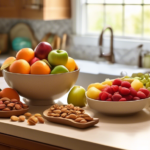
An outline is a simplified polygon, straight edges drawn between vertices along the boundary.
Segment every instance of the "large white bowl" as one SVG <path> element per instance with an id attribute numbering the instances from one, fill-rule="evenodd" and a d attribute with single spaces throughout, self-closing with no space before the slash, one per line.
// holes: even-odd
<path id="1" fill-rule="evenodd" d="M 123 115 L 132 114 L 140 111 L 147 105 L 149 100 L 150 100 L 150 98 L 143 99 L 139 100 L 127 101 L 107 101 L 95 100 L 88 97 L 87 98 L 87 93 L 86 95 L 86 99 L 89 106 L 91 108 L 100 112 L 101 113 L 112 115 Z"/>
<path id="2" fill-rule="evenodd" d="M 57 74 L 40 75 L 24 74 L 12 73 L 5 70 L 3 70 L 3 75 L 6 82 L 10 87 L 14 89 L 22 96 L 30 100 L 32 106 L 33 105 L 48 105 L 52 104 L 54 100 L 59 98 L 68 92 L 70 89 L 75 83 L 78 77 L 79 71 L 79 70 L 74 71 L 72 72 Z"/>

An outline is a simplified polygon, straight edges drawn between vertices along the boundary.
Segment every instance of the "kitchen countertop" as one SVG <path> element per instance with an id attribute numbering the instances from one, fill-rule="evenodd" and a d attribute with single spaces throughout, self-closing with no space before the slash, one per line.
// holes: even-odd
<path id="1" fill-rule="evenodd" d="M 86 106 L 86 113 L 89 113 L 93 117 L 97 117 L 101 120 L 98 124 L 93 127 L 86 129 L 79 129 L 64 125 L 57 124 L 46 121 L 45 120 L 45 124 L 36 124 L 35 126 L 31 126 L 27 125 L 27 122 L 19 123 L 21 122 L 11 122 L 10 119 L 6 119 L 0 118 L 0 132 L 6 134 L 35 141 L 58 146 L 75 150 L 101 150 L 99 149 L 106 150 L 128 149 L 131 150 L 150 150 L 150 141 L 149 143 L 150 135 L 150 112 L 148 108 L 143 110 L 138 113 L 134 115 L 121 117 L 106 116 L 99 113 L 93 110 Z M 30 113 L 41 113 L 50 106 L 30 106 Z M 55 101 L 61 104 L 67 104 L 67 94 L 61 98 Z M 0 84 L 2 89 L 8 87 L 3 77 L 0 77 Z M 26 100 L 21 97 L 21 101 L 26 101 Z"/>

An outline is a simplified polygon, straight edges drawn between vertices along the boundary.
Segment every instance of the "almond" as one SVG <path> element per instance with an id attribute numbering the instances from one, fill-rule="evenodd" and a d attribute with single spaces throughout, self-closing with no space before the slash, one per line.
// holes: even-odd
<path id="1" fill-rule="evenodd" d="M 0 104 L 0 110 L 5 108 L 7 106 L 4 104 Z"/>

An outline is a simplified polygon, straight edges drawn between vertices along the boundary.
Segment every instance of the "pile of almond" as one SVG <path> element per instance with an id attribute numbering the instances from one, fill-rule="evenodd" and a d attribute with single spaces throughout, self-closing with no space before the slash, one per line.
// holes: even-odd
<path id="1" fill-rule="evenodd" d="M 26 119 L 27 119 L 27 123 L 30 125 L 35 125 L 39 122 L 40 123 L 44 123 L 45 122 L 41 114 L 37 114 L 39 113 L 33 115 L 29 112 L 25 113 L 25 114 L 18 117 L 16 116 L 12 116 L 10 117 L 11 121 L 17 122 L 15 121 L 24 122 L 25 120 Z"/>
<path id="2" fill-rule="evenodd" d="M 49 116 L 55 117 L 59 117 L 69 119 L 75 120 L 73 121 L 81 123 L 86 123 L 93 120 L 92 116 L 91 118 L 87 113 L 86 115 L 84 109 L 80 108 L 81 107 L 76 107 L 72 104 L 64 105 L 60 105 L 60 106 L 56 104 L 52 106 L 51 106 L 47 114 Z"/>
<path id="3" fill-rule="evenodd" d="M 25 109 L 29 107 L 28 105 L 24 104 L 16 99 L 10 99 L 6 97 L 4 97 L 0 99 L 0 111 L 5 111 L 18 110 Z"/>

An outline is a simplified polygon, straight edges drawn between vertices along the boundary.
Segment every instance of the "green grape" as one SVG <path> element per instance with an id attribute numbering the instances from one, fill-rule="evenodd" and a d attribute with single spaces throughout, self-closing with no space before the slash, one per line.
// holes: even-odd
<path id="1" fill-rule="evenodd" d="M 138 73 L 137 76 L 140 77 L 144 75 L 143 73 Z"/>
<path id="2" fill-rule="evenodd" d="M 149 87 L 146 89 L 150 91 L 150 87 Z"/>
<path id="3" fill-rule="evenodd" d="M 144 78 L 144 79 L 140 81 L 144 84 L 148 83 L 147 82 L 147 80 Z"/>
<path id="4" fill-rule="evenodd" d="M 137 74 L 135 73 L 133 73 L 131 77 L 134 77 L 132 78 L 137 77 Z"/>
<path id="5" fill-rule="evenodd" d="M 146 84 L 146 88 L 150 87 L 150 82 L 147 82 Z"/>
<path id="6" fill-rule="evenodd" d="M 148 79 L 149 78 L 149 74 L 144 74 L 145 78 Z"/>
<path id="7" fill-rule="evenodd" d="M 136 79 L 141 80 L 141 78 L 139 77 L 133 77 Z"/>

